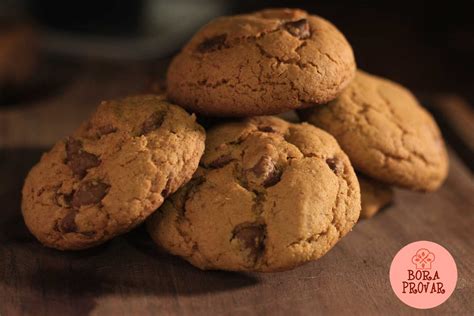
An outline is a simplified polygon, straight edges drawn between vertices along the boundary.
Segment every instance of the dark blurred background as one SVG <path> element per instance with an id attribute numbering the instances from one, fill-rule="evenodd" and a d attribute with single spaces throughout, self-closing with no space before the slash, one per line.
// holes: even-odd
<path id="1" fill-rule="evenodd" d="M 74 59 L 87 58 L 123 60 L 144 60 L 170 57 L 195 32 L 196 28 L 215 16 L 252 11 L 267 7 L 300 7 L 330 20 L 344 33 L 354 48 L 359 67 L 373 73 L 385 76 L 406 85 L 417 92 L 447 92 L 460 94 L 474 103 L 474 21 L 473 13 L 474 1 L 379 1 L 375 2 L 357 1 L 261 1 L 175 0 L 171 1 L 149 0 L 122 1 L 118 0 L 74 1 L 34 0 L 7 1 L 3 0 L 0 5 L 0 17 L 12 16 L 33 22 L 43 35 L 42 48 L 48 54 Z"/>

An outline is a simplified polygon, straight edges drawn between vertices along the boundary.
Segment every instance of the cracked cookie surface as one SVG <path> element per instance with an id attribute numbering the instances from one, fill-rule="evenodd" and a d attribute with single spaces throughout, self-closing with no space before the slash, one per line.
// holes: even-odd
<path id="1" fill-rule="evenodd" d="M 431 191 L 437 189 L 447 176 L 448 164 L 448 157 L 442 136 L 438 127 L 432 116 L 424 109 L 407 89 L 391 81 L 365 73 L 358 70 L 355 79 L 339 97 L 325 106 L 316 107 L 301 111 L 301 117 L 333 135 L 350 158 L 355 169 L 375 179 L 385 183 L 421 191 Z"/>
<path id="2" fill-rule="evenodd" d="M 198 166 L 200 158 L 204 150 L 205 134 L 203 128 L 195 122 L 195 117 L 186 113 L 183 109 L 169 103 L 161 96 L 137 96 L 114 101 L 102 102 L 96 112 L 70 137 L 57 143 L 51 150 L 43 155 L 39 163 L 33 167 L 26 179 L 23 189 L 22 209 L 25 222 L 29 229 L 44 245 L 60 249 L 83 249 L 102 243 L 117 235 L 128 231 L 143 221 L 162 204 L 165 197 L 172 193 L 189 180 Z"/>
<path id="3" fill-rule="evenodd" d="M 168 96 L 180 105 L 202 114 L 218 116 L 244 116 L 280 113 L 289 110 L 327 102 L 335 98 L 352 79 L 355 72 L 355 61 L 351 47 L 343 35 L 330 22 L 301 10 L 291 9 L 270 9 L 248 14 L 217 18 L 202 28 L 173 60 L 168 70 L 167 77 Z"/>
<path id="4" fill-rule="evenodd" d="M 147 220 L 148 231 L 158 245 L 173 254 L 181 256 L 200 269 L 217 269 L 239 271 L 257 271 L 266 272 L 286 270 L 323 256 L 352 228 L 358 218 L 360 210 L 360 193 L 357 179 L 348 159 L 332 136 L 309 124 L 291 124 L 275 117 L 255 117 L 241 122 L 227 123 L 216 127 L 208 132 L 205 153 L 202 158 L 198 170 L 191 181 L 167 200 L 160 209 Z"/>
<path id="5" fill-rule="evenodd" d="M 361 196 L 361 209 L 360 218 L 363 218 L 367 219 L 373 217 L 377 213 L 383 208 L 392 202 L 394 197 L 393 189 L 388 185 L 384 184 L 372 179 L 358 174 L 358 178 L 360 186 Z"/>

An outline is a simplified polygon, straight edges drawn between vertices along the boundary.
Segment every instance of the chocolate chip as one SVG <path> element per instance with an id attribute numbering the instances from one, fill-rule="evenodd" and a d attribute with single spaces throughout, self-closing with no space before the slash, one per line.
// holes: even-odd
<path id="1" fill-rule="evenodd" d="M 163 112 L 155 112 L 147 119 L 146 119 L 142 125 L 141 134 L 142 135 L 146 134 L 155 130 L 159 128 L 162 124 L 165 118 L 165 113 Z"/>
<path id="2" fill-rule="evenodd" d="M 69 194 L 57 193 L 55 197 L 56 203 L 58 206 L 67 208 L 71 206 L 72 198 L 72 194 Z"/>
<path id="3" fill-rule="evenodd" d="M 344 166 L 342 162 L 339 159 L 335 158 L 329 158 L 325 160 L 331 170 L 336 174 L 341 174 L 344 170 Z"/>
<path id="4" fill-rule="evenodd" d="M 82 151 L 82 142 L 78 140 L 72 138 L 68 138 L 66 142 L 66 150 L 67 156 L 69 156 L 77 154 Z"/>
<path id="5" fill-rule="evenodd" d="M 229 154 L 227 154 L 222 156 L 221 156 L 216 159 L 208 164 L 208 167 L 211 168 L 215 169 L 217 168 L 221 168 L 228 164 L 229 163 L 235 159 Z"/>
<path id="6" fill-rule="evenodd" d="M 87 231 L 83 232 L 80 232 L 81 234 L 87 237 L 91 237 L 95 236 L 97 232 L 93 231 Z"/>
<path id="7" fill-rule="evenodd" d="M 61 232 L 66 233 L 74 232 L 77 230 L 77 226 L 75 222 L 76 214 L 77 216 L 77 211 L 72 209 L 70 210 L 69 210 L 65 217 L 60 221 L 59 225 L 59 229 Z"/>
<path id="8" fill-rule="evenodd" d="M 225 43 L 227 36 L 226 34 L 222 34 L 209 38 L 206 39 L 197 46 L 197 50 L 201 53 L 209 52 L 212 51 L 220 49 L 224 47 L 226 48 Z"/>
<path id="9" fill-rule="evenodd" d="M 263 156 L 255 166 L 251 169 L 257 177 L 261 177 L 263 175 L 267 172 L 267 173 L 275 168 L 273 161 L 270 156 Z"/>
<path id="10" fill-rule="evenodd" d="M 78 140 L 74 139 L 68 139 L 66 142 L 66 163 L 72 171 L 74 175 L 83 178 L 86 174 L 87 170 L 91 168 L 96 167 L 100 164 L 99 158 L 95 155 L 85 151 L 82 148 L 82 142 Z"/>
<path id="11" fill-rule="evenodd" d="M 265 235 L 265 226 L 260 224 L 245 224 L 236 227 L 233 232 L 233 236 L 232 239 L 236 239 L 240 240 L 243 245 L 246 249 L 250 250 L 250 255 L 255 258 L 263 252 L 265 244 L 264 245 Z"/>
<path id="12" fill-rule="evenodd" d="M 99 135 L 98 134 L 99 138 L 101 136 L 110 134 L 115 132 L 118 130 L 115 127 L 109 124 L 109 125 L 100 126 L 97 130 Z"/>
<path id="13" fill-rule="evenodd" d="M 273 186 L 278 183 L 281 179 L 281 171 L 277 169 L 274 169 L 268 176 L 264 182 L 262 183 L 264 187 L 268 188 L 269 187 Z"/>
<path id="14" fill-rule="evenodd" d="M 104 183 L 97 181 L 87 181 L 82 183 L 78 189 L 73 195 L 71 205 L 75 208 L 79 208 L 84 205 L 88 205 L 95 204 L 99 203 L 105 196 L 108 192 L 110 186 Z"/>
<path id="15" fill-rule="evenodd" d="M 251 170 L 257 178 L 263 178 L 262 185 L 267 188 L 272 186 L 279 182 L 281 177 L 281 172 L 276 166 L 274 162 L 270 156 L 264 155 L 259 161 Z"/>
<path id="16" fill-rule="evenodd" d="M 258 130 L 262 132 L 273 133 L 277 132 L 278 131 L 273 128 L 274 127 L 268 126 L 260 126 L 259 125 Z"/>
<path id="17" fill-rule="evenodd" d="M 161 193 L 162 197 L 164 198 L 168 197 L 168 196 L 170 193 L 171 181 L 173 180 L 170 178 L 168 178 L 164 188 Z"/>
<path id="18" fill-rule="evenodd" d="M 296 21 L 288 22 L 284 24 L 285 29 L 292 35 L 301 39 L 305 39 L 310 37 L 310 29 L 308 21 L 306 19 L 302 19 Z"/>

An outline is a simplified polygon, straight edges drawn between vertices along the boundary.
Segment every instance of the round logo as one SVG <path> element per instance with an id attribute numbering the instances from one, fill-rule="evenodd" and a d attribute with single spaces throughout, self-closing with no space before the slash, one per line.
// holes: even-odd
<path id="1" fill-rule="evenodd" d="M 457 279 L 457 268 L 454 260 L 450 253 L 443 247 L 436 243 L 428 241 L 418 241 L 409 244 L 402 248 L 396 255 L 391 263 L 390 272 L 390 280 L 393 291 L 400 300 L 409 306 L 420 309 L 427 309 L 435 307 L 446 301 L 451 295 L 456 287 Z"/>

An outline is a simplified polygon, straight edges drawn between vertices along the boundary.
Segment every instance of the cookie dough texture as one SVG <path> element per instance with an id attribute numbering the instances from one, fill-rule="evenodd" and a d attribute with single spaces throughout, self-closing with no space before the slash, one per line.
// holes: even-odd
<path id="1" fill-rule="evenodd" d="M 337 28 L 323 18 L 309 14 L 305 11 L 293 9 L 269 9 L 249 14 L 223 17 L 215 19 L 201 29 L 174 59 L 168 69 L 167 82 L 169 97 L 177 103 L 202 114 L 218 116 L 244 116 L 268 114 L 275 114 L 289 110 L 327 102 L 335 98 L 352 79 L 355 72 L 355 62 L 351 46 Z"/>
<path id="2" fill-rule="evenodd" d="M 44 245 L 60 249 L 83 249 L 99 244 L 117 235 L 128 231 L 140 223 L 161 205 L 165 197 L 189 180 L 196 169 L 204 149 L 205 134 L 203 129 L 195 121 L 195 117 L 188 114 L 180 108 L 167 102 L 161 96 L 137 96 L 115 101 L 102 102 L 95 114 L 70 137 L 57 143 L 49 152 L 44 154 L 39 162 L 30 172 L 24 184 L 22 207 L 24 219 L 29 229 Z"/>
<path id="3" fill-rule="evenodd" d="M 374 180 L 363 176 L 358 175 L 359 185 L 360 183 L 361 199 L 361 212 L 360 217 L 367 219 L 372 217 L 382 209 L 393 201 L 393 195 L 394 197 L 393 189 L 389 186 Z"/>
<path id="4" fill-rule="evenodd" d="M 308 124 L 291 124 L 275 117 L 255 117 L 242 122 L 229 123 L 216 127 L 207 133 L 206 149 L 197 172 L 191 181 L 166 201 L 163 205 L 147 222 L 149 233 L 158 245 L 173 254 L 181 256 L 194 265 L 202 269 L 217 269 L 239 271 L 257 271 L 266 272 L 287 270 L 322 256 L 336 244 L 351 229 L 358 218 L 360 210 L 360 194 L 358 181 L 347 157 L 341 150 L 333 137 L 321 130 Z"/>
<path id="5" fill-rule="evenodd" d="M 362 72 L 358 71 L 354 80 L 348 88 L 336 99 L 325 106 L 315 107 L 301 112 L 302 118 L 327 131 L 334 136 L 350 158 L 355 169 L 373 178 L 385 183 L 421 191 L 431 191 L 437 189 L 446 177 L 448 168 L 448 157 L 442 136 L 438 127 L 432 116 L 424 109 L 407 89 L 391 81 Z"/>

